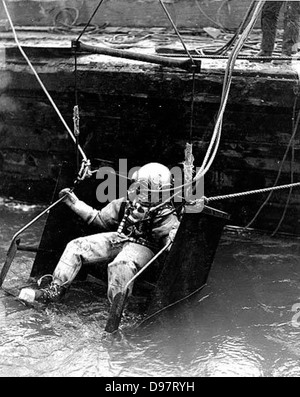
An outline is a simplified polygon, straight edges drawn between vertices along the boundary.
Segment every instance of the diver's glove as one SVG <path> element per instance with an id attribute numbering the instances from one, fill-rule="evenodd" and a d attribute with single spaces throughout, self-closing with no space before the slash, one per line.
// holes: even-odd
<path id="1" fill-rule="evenodd" d="M 173 243 L 177 232 L 177 228 L 173 228 L 172 230 L 171 228 L 170 234 L 169 232 L 168 238 L 171 243 Z"/>
<path id="2" fill-rule="evenodd" d="M 98 213 L 98 211 L 80 200 L 78 198 L 69 188 L 65 188 L 59 192 L 59 196 L 60 198 L 66 195 L 65 199 L 62 201 L 70 208 L 79 216 L 86 222 L 89 224 L 93 222 L 93 221 L 96 217 Z"/>

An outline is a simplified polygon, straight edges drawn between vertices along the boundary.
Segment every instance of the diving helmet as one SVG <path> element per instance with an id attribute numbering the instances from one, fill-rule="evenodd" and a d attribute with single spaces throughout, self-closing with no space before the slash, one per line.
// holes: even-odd
<path id="1" fill-rule="evenodd" d="M 149 163 L 141 167 L 139 170 L 135 171 L 132 177 L 132 184 L 128 191 L 128 195 L 131 202 L 138 202 L 143 205 L 150 206 L 154 206 L 166 200 L 170 195 L 171 190 L 172 186 L 172 176 L 170 171 L 167 167 L 162 164 L 153 162 L 154 163 Z"/>

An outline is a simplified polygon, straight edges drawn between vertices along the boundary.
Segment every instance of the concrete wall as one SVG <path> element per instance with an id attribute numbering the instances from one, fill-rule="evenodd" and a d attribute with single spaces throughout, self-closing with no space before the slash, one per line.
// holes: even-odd
<path id="1" fill-rule="evenodd" d="M 242 20 L 252 0 L 163 0 L 176 24 L 180 27 L 196 28 L 200 28 L 209 26 L 230 29 L 236 28 Z M 85 24 L 96 8 L 99 2 L 98 0 L 33 0 L 7 0 L 7 4 L 13 20 L 16 25 L 54 26 L 61 22 L 80 24 Z M 171 26 L 158 0 L 104 0 L 99 10 L 92 21 L 96 25 L 103 25 L 105 22 L 111 26 L 137 26 L 141 27 L 166 26 Z M 0 18 L 5 19 L 4 11 L 1 4 L 0 11 Z"/>
<path id="2" fill-rule="evenodd" d="M 191 84 L 190 76 L 183 72 L 162 70 L 154 65 L 128 66 L 113 63 L 79 64 L 79 78 L 78 82 L 81 130 L 80 140 L 87 155 L 94 167 L 100 165 L 98 158 L 112 161 L 118 171 L 118 159 L 128 159 L 128 168 L 153 161 L 159 161 L 171 167 L 183 161 L 185 145 L 190 136 Z M 292 128 L 293 106 L 297 102 L 297 113 L 299 109 L 296 89 L 298 81 L 293 73 L 284 76 L 251 70 L 235 73 L 223 123 L 222 140 L 217 157 L 205 181 L 205 195 L 209 197 L 215 195 L 240 192 L 270 186 L 274 183 L 280 163 L 290 138 Z M 0 73 L 0 82 L 8 82 L 1 92 L 0 123 L 0 193 L 33 202 L 42 201 L 48 202 L 54 189 L 60 165 L 63 160 L 74 162 L 75 156 L 74 145 L 32 74 L 23 63 L 9 63 Z M 210 140 L 220 102 L 224 73 L 220 71 L 204 71 L 196 77 L 196 92 L 193 125 L 193 134 L 195 165 L 200 166 Z M 74 73 L 73 62 L 65 60 L 44 60 L 44 65 L 35 65 L 39 74 L 69 126 L 72 126 L 74 98 Z M 239 199 L 212 203 L 232 214 L 233 222 L 243 225 L 253 217 L 266 195 L 253 195 Z M 288 190 L 274 194 L 259 221 L 259 227 L 273 230 L 281 215 L 287 199 Z M 299 192 L 295 189 L 289 203 L 284 230 L 300 235 L 299 212 Z M 290 183 L 290 155 L 284 166 L 279 184 Z M 294 165 L 294 180 L 299 180 L 300 165 L 298 159 Z M 299 132 L 295 141 L 295 158 L 299 159 Z"/>

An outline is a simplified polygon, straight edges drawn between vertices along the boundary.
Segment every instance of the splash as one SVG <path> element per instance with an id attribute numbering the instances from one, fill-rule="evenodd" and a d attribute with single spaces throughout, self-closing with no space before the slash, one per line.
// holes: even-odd
<path id="1" fill-rule="evenodd" d="M 8 210 L 24 212 L 33 212 L 35 211 L 44 209 L 45 207 L 44 205 L 30 204 L 25 203 L 23 202 L 19 202 L 13 199 L 2 197 L 0 197 L 0 208 L 3 207 L 7 208 Z"/>

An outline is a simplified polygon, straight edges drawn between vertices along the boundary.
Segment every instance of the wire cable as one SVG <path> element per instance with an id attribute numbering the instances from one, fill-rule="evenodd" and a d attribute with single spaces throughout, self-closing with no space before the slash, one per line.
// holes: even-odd
<path id="1" fill-rule="evenodd" d="M 200 4 L 198 0 L 195 0 L 196 7 L 198 8 L 198 9 L 205 17 L 206 18 L 214 24 L 216 25 L 220 28 L 225 30 L 225 28 L 220 22 L 216 21 L 213 19 L 207 14 L 206 13 L 202 8 L 200 5 Z"/>
<path id="2" fill-rule="evenodd" d="M 8 19 L 9 23 L 10 24 L 15 41 L 20 51 L 30 68 L 37 80 L 50 102 L 60 119 L 70 136 L 74 142 L 75 143 L 76 143 L 76 139 L 63 117 L 53 100 L 43 83 L 40 78 L 30 61 L 22 47 L 19 41 L 10 15 L 6 4 L 5 0 L 2 0 L 3 6 Z M 88 160 L 84 152 L 80 146 L 79 145 L 79 150 L 84 161 Z"/>
<path id="3" fill-rule="evenodd" d="M 180 33 L 172 19 L 172 18 L 165 5 L 162 0 L 159 0 L 160 3 L 170 22 L 173 27 L 175 32 L 182 44 L 193 65 L 195 65 L 195 62 L 183 39 L 182 38 Z"/>
<path id="4" fill-rule="evenodd" d="M 74 41 L 78 42 L 89 26 L 93 18 L 99 9 L 102 4 L 104 0 L 100 0 L 100 1 L 97 6 L 92 15 L 91 16 L 83 29 L 76 40 Z"/>
<path id="5" fill-rule="evenodd" d="M 297 130 L 297 126 L 299 125 L 300 119 L 300 111 L 299 111 L 296 123 L 296 128 L 295 128 L 287 146 L 286 150 L 283 157 L 278 171 L 277 176 L 273 185 L 274 188 L 277 184 L 281 175 L 281 174 L 283 167 L 285 161 L 291 146 L 296 134 Z M 245 228 L 249 228 L 254 222 L 257 218 L 271 197 L 273 193 L 274 190 L 271 189 L 269 194 L 259 208 L 255 215 L 251 220 L 245 227 Z"/>
<path id="6" fill-rule="evenodd" d="M 255 8 L 251 5 L 253 12 L 249 22 L 241 34 L 236 43 L 229 58 L 225 73 L 220 107 L 218 112 L 217 119 L 211 139 L 202 164 L 192 181 L 183 184 L 172 189 L 174 191 L 190 186 L 192 184 L 197 184 L 201 178 L 203 178 L 210 168 L 217 154 L 221 138 L 223 118 L 228 99 L 232 75 L 236 59 L 244 43 L 251 32 L 253 27 L 266 0 L 259 0 Z M 171 189 L 165 189 L 165 191 L 171 191 Z M 158 192 L 155 190 L 151 190 L 151 192 Z M 173 199 L 178 192 L 172 196 Z"/>
<path id="7" fill-rule="evenodd" d="M 293 189 L 293 187 L 292 186 L 289 190 L 288 196 L 286 202 L 285 207 L 280 220 L 279 221 L 277 226 L 271 236 L 273 237 L 276 235 L 280 228 L 285 218 L 292 193 Z M 290 171 L 290 180 L 292 184 L 294 181 L 294 171 L 295 151 L 295 139 L 293 139 L 291 145 L 291 150 Z M 299 116 L 295 124 L 295 116 L 297 101 L 298 97 L 296 96 L 293 108 L 292 125 L 293 131 L 294 131 L 298 129 L 299 121 Z"/>

